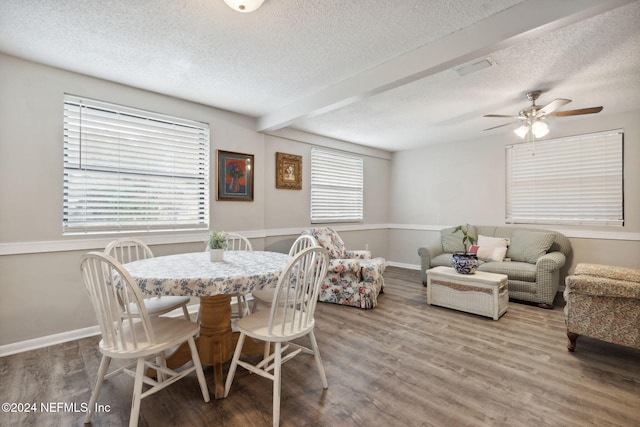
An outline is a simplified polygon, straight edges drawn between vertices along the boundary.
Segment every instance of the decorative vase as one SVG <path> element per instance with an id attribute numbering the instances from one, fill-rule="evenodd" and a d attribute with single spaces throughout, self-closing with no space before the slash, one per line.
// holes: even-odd
<path id="1" fill-rule="evenodd" d="M 220 262 L 224 260 L 224 249 L 210 249 L 210 258 L 211 262 Z"/>
<path id="2" fill-rule="evenodd" d="M 452 259 L 451 263 L 453 267 L 458 273 L 463 274 L 474 274 L 477 269 L 479 263 L 478 262 L 477 254 L 471 253 L 456 252 L 452 255 Z"/>
<path id="3" fill-rule="evenodd" d="M 231 183 L 230 186 L 230 192 L 235 193 L 239 193 L 240 191 L 239 177 L 232 177 Z"/>

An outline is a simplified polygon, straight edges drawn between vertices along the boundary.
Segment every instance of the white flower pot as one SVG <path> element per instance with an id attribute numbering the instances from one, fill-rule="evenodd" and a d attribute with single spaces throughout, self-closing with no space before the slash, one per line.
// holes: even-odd
<path id="1" fill-rule="evenodd" d="M 224 249 L 210 249 L 210 258 L 211 262 L 222 262 L 224 259 Z"/>

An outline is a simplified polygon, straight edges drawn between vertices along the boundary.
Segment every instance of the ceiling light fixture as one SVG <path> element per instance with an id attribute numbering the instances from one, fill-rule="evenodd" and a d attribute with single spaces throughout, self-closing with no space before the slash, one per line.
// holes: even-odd
<path id="1" fill-rule="evenodd" d="M 545 136 L 549 133 L 549 128 L 547 124 L 541 119 L 534 119 L 532 120 L 527 120 L 526 124 L 524 124 L 514 130 L 514 131 L 519 137 L 523 139 L 529 135 L 529 131 L 536 138 L 541 138 Z"/>
<path id="2" fill-rule="evenodd" d="M 549 133 L 549 128 L 547 124 L 545 122 L 538 119 L 532 124 L 531 129 L 532 132 L 536 138 L 541 138 L 545 136 Z"/>
<path id="3" fill-rule="evenodd" d="M 521 138 L 524 139 L 527 134 L 529 130 L 529 126 L 527 125 L 521 125 L 521 126 L 515 129 L 514 132 L 515 133 Z"/>
<path id="4" fill-rule="evenodd" d="M 259 8 L 263 4 L 264 0 L 224 0 L 227 5 L 231 8 L 238 12 L 247 13 L 253 12 Z"/>

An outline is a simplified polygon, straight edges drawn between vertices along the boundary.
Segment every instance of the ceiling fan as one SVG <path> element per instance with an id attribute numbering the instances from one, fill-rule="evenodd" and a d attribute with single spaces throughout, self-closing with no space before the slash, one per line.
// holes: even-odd
<path id="1" fill-rule="evenodd" d="M 548 125 L 545 122 L 546 117 L 560 117 L 598 113 L 603 109 L 603 106 L 564 111 L 556 111 L 572 101 L 571 100 L 558 98 L 543 107 L 536 105 L 536 101 L 543 91 L 537 90 L 526 92 L 526 97 L 532 103 L 531 106 L 524 108 L 516 115 L 504 115 L 492 114 L 486 115 L 483 117 L 498 118 L 515 118 L 515 121 L 492 127 L 484 130 L 486 131 L 517 123 L 522 123 L 522 125 L 513 131 L 524 139 L 530 132 L 537 138 L 545 136 L 549 131 Z"/>

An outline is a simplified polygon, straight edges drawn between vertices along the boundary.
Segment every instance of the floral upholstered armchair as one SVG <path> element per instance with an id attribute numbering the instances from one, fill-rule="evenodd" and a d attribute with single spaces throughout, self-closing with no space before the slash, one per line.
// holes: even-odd
<path id="1" fill-rule="evenodd" d="M 582 263 L 577 265 L 574 274 L 566 278 L 566 284 L 564 295 L 566 302 L 564 311 L 569 342 L 568 351 L 574 351 L 577 338 L 582 335 L 612 343 L 640 349 L 640 269 Z"/>
<path id="2" fill-rule="evenodd" d="M 374 308 L 377 304 L 377 298 L 384 285 L 383 274 L 386 266 L 384 258 L 372 258 L 371 253 L 364 250 L 348 251 L 339 235 L 330 227 L 308 229 L 302 232 L 315 238 L 318 244 L 329 251 L 330 262 L 327 275 L 321 287 L 319 301 L 352 306 L 367 309 Z"/>

